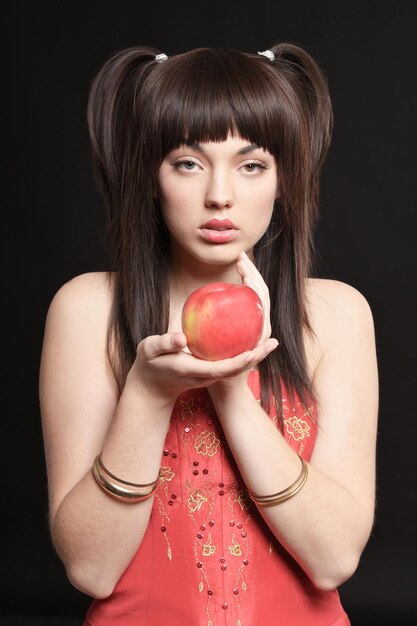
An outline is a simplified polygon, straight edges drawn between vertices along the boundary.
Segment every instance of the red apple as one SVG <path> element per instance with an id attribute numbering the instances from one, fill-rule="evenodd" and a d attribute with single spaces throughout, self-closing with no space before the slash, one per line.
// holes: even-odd
<path id="1" fill-rule="evenodd" d="M 214 361 L 235 356 L 245 351 L 253 349 L 258 343 L 261 337 L 263 326 L 263 308 L 259 297 L 253 289 L 245 285 L 222 283 L 210 283 L 191 293 L 184 305 L 182 313 L 182 329 L 187 338 L 188 348 L 194 356 L 205 360 Z"/>

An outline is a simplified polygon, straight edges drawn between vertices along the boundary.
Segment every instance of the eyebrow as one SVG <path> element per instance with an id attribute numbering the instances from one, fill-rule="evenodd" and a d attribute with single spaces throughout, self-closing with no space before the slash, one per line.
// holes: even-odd
<path id="1" fill-rule="evenodd" d="M 256 144 L 250 144 L 241 149 L 237 152 L 237 154 L 242 155 L 244 155 L 255 150 L 259 149 L 259 146 Z M 197 151 L 204 153 L 205 151 L 201 144 L 197 143 L 191 143 L 193 144 L 188 144 L 191 148 Z"/>

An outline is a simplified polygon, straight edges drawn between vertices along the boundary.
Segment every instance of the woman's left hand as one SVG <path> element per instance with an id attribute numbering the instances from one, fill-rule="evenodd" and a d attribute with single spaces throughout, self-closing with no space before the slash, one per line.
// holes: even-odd
<path id="1" fill-rule="evenodd" d="M 247 253 L 243 252 L 239 254 L 237 265 L 237 270 L 242 279 L 242 283 L 250 287 L 256 292 L 260 299 L 262 304 L 264 317 L 264 324 L 262 334 L 257 346 L 254 350 L 254 355 L 253 362 L 249 365 L 253 368 L 273 350 L 279 345 L 274 339 L 270 339 L 271 332 L 270 313 L 270 301 L 268 288 L 256 267 L 246 254 Z M 246 386 L 248 370 L 237 375 L 217 381 L 207 388 L 212 396 L 218 395 L 218 391 L 233 390 L 242 385 Z"/>
<path id="2" fill-rule="evenodd" d="M 267 340 L 271 335 L 270 310 L 270 305 L 269 290 L 261 275 L 254 264 L 244 251 L 239 254 L 237 265 L 237 270 L 242 279 L 243 284 L 249 286 L 256 292 L 260 299 L 263 307 L 264 321 L 263 331 L 258 345 Z"/>

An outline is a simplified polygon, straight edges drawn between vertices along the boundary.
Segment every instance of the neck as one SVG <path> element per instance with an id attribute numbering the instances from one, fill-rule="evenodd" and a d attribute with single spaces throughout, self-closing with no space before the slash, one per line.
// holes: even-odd
<path id="1" fill-rule="evenodd" d="M 242 281 L 236 269 L 236 262 L 227 266 L 211 265 L 205 265 L 202 268 L 197 261 L 192 267 L 186 267 L 174 264 L 171 268 L 169 276 L 169 282 L 171 299 L 177 302 L 184 302 L 187 297 L 195 290 L 209 283 L 216 282 L 222 282 L 239 284 Z"/>

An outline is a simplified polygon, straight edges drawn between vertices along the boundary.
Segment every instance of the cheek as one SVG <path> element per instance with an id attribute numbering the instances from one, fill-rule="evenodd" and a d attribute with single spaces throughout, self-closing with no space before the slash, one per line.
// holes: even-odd
<path id="1" fill-rule="evenodd" d="M 175 207 L 173 207 L 171 202 L 165 198 L 161 198 L 160 203 L 162 216 L 165 224 L 170 232 L 175 225 L 176 220 L 175 218 L 176 214 Z"/>
<path id="2" fill-rule="evenodd" d="M 167 196 L 165 194 L 160 200 L 161 211 L 163 219 L 168 230 L 173 236 L 180 235 L 190 222 L 191 216 L 184 198 L 180 197 L 175 192 Z"/>
<path id="3" fill-rule="evenodd" d="M 277 195 L 277 185 L 275 181 L 268 181 L 268 183 L 263 185 L 258 188 L 256 196 L 257 202 L 256 202 L 259 209 L 259 220 L 270 220 L 272 216 L 274 205 Z"/>
<path id="4" fill-rule="evenodd" d="M 278 195 L 278 188 L 279 186 L 277 172 L 268 172 L 265 176 L 261 176 L 254 184 L 248 185 L 244 192 L 249 200 L 249 196 L 252 200 L 255 198 L 258 205 L 265 208 L 265 207 L 272 206 Z"/>
<path id="5" fill-rule="evenodd" d="M 190 209 L 190 205 L 196 194 L 194 189 L 190 187 L 190 184 L 186 185 L 181 184 L 181 180 L 177 180 L 175 181 L 171 180 L 163 181 L 159 188 L 160 192 L 160 201 L 164 213 L 168 214 L 172 213 L 185 212 Z"/>
<path id="6" fill-rule="evenodd" d="M 253 211 L 253 204 L 247 205 L 253 228 L 252 232 L 256 239 L 258 240 L 264 235 L 268 228 L 272 218 L 276 196 L 276 189 L 275 185 L 268 184 L 258 189 L 258 193 L 256 195 L 256 202 L 255 200 L 256 212 Z"/>
<path id="7" fill-rule="evenodd" d="M 160 185 L 160 203 L 162 215 L 165 222 L 168 227 L 174 222 L 179 219 L 182 204 L 181 197 L 174 185 Z"/>

